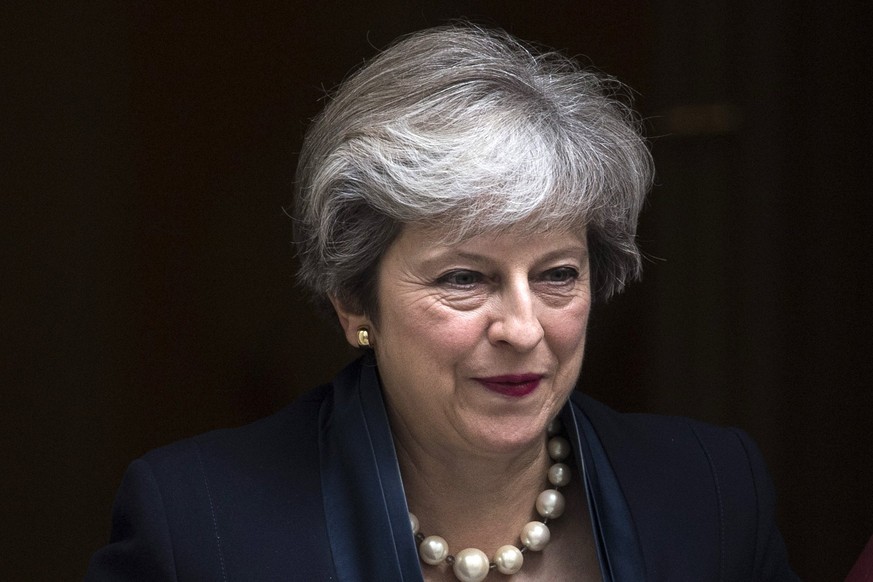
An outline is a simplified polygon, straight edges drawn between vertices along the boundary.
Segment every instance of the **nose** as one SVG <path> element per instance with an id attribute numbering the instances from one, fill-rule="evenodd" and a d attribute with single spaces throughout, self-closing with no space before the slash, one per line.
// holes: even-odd
<path id="1" fill-rule="evenodd" d="M 507 345 L 520 352 L 531 351 L 544 338 L 544 330 L 536 312 L 536 299 L 530 288 L 529 282 L 525 279 L 506 286 L 495 299 L 494 315 L 488 330 L 488 336 L 491 343 L 495 345 Z"/>

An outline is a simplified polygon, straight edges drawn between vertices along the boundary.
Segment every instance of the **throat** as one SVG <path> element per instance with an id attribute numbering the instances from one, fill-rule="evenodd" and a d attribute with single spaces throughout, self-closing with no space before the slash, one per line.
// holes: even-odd
<path id="1" fill-rule="evenodd" d="M 515 574 L 520 570 L 528 554 L 540 553 L 551 541 L 553 521 L 561 517 L 566 509 L 566 500 L 561 490 L 569 484 L 571 475 L 569 442 L 559 433 L 560 425 L 554 422 L 549 426 L 549 435 L 543 439 L 540 452 L 522 463 L 516 462 L 505 465 L 513 469 L 506 471 L 466 469 L 460 474 L 456 465 L 431 478 L 429 472 L 419 470 L 411 458 L 400 455 L 411 524 L 424 568 L 433 567 L 443 570 L 451 569 L 460 580 L 482 580 L 492 569 L 504 574 Z"/>

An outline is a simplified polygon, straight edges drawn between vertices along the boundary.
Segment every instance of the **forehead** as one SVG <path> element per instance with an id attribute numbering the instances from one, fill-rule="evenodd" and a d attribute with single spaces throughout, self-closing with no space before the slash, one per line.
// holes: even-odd
<path id="1" fill-rule="evenodd" d="M 437 228 L 412 225 L 403 226 L 400 234 L 388 250 L 386 258 L 408 262 L 428 262 L 461 258 L 478 259 L 497 262 L 510 260 L 525 259 L 535 260 L 562 253 L 577 255 L 587 255 L 585 229 L 577 230 L 560 229 L 544 231 L 537 231 L 522 227 L 511 227 L 498 232 L 486 232 L 457 240 L 452 234 Z"/>

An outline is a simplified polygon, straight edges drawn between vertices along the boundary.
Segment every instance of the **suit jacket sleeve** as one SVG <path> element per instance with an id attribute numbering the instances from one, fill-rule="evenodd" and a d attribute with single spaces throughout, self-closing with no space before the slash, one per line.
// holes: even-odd
<path id="1" fill-rule="evenodd" d="M 176 581 L 176 577 L 169 528 L 157 483 L 149 464 L 143 460 L 136 460 L 129 466 L 117 495 L 113 509 L 112 530 L 109 544 L 93 555 L 85 582 L 122 581 Z"/>

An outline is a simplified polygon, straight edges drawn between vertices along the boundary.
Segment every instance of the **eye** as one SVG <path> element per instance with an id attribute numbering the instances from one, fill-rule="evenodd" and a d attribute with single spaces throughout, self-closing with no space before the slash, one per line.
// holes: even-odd
<path id="1" fill-rule="evenodd" d="M 578 278 L 579 274 L 578 270 L 572 267 L 566 266 L 555 268 L 544 272 L 543 278 L 546 282 L 553 283 L 566 283 L 574 281 Z"/>
<path id="2" fill-rule="evenodd" d="M 455 270 L 442 275 L 438 280 L 439 283 L 459 288 L 468 288 L 476 285 L 482 282 L 483 278 L 481 274 L 474 271 L 464 270 Z"/>

